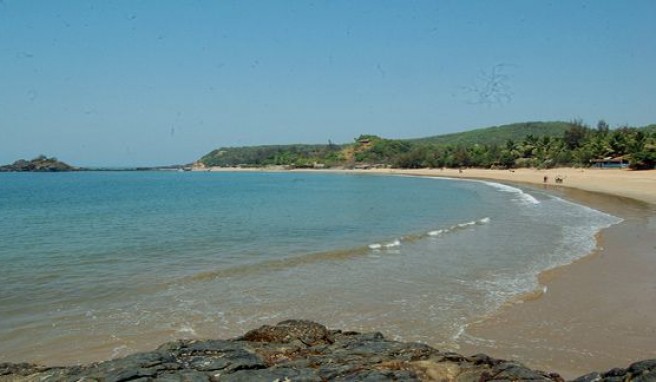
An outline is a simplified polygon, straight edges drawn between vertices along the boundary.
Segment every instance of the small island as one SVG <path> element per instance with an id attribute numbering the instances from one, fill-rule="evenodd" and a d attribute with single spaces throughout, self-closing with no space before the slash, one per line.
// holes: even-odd
<path id="1" fill-rule="evenodd" d="M 54 157 L 48 157 L 44 155 L 41 155 L 36 158 L 29 160 L 21 159 L 16 161 L 12 164 L 0 166 L 0 172 L 62 172 L 79 171 L 80 169 L 63 162 Z"/>

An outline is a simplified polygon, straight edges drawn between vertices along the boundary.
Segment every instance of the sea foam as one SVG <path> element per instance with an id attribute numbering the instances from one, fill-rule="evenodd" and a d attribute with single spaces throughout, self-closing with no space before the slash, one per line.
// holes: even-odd
<path id="1" fill-rule="evenodd" d="M 372 250 L 391 249 L 396 248 L 401 246 L 401 240 L 397 239 L 396 239 L 391 242 L 385 243 L 375 243 L 368 245 L 368 248 Z"/>
<path id="2" fill-rule="evenodd" d="M 448 228 L 433 230 L 426 232 L 425 234 L 404 236 L 403 238 L 394 240 L 387 243 L 373 243 L 368 245 L 368 249 L 377 251 L 385 249 L 393 249 L 401 246 L 403 242 L 411 242 L 429 237 L 435 237 L 455 231 L 478 225 L 488 224 L 491 220 L 488 216 L 480 219 L 452 225 Z"/>
<path id="3" fill-rule="evenodd" d="M 500 183 L 483 181 L 483 183 L 503 192 L 513 193 L 516 197 L 516 200 L 523 204 L 530 205 L 537 205 L 541 202 L 531 195 L 518 188 Z"/>
<path id="4" fill-rule="evenodd" d="M 489 217 L 485 217 L 478 220 L 461 223 L 455 224 L 445 229 L 440 229 L 427 232 L 427 236 L 436 237 L 453 231 L 462 229 L 478 225 L 482 225 L 490 223 L 491 219 Z"/>

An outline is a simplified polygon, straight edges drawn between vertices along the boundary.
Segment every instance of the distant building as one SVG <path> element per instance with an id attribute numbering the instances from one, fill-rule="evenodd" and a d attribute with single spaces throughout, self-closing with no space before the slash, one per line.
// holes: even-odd
<path id="1" fill-rule="evenodd" d="M 590 161 L 594 167 L 601 168 L 625 168 L 629 166 L 629 160 L 628 156 L 621 156 L 619 157 L 608 157 L 600 159 L 594 159 Z"/>

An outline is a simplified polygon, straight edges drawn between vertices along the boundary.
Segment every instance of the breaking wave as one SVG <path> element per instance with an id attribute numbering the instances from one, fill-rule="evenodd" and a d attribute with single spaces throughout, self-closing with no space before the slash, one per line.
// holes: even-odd
<path id="1" fill-rule="evenodd" d="M 541 202 L 531 195 L 518 188 L 511 186 L 499 183 L 493 182 L 483 181 L 481 182 L 496 189 L 503 192 L 506 192 L 516 194 L 514 199 L 523 204 L 528 205 L 537 205 Z"/>
<path id="2" fill-rule="evenodd" d="M 378 251 L 388 249 L 393 249 L 401 246 L 403 242 L 410 242 L 422 239 L 428 237 L 437 237 L 445 234 L 475 226 L 487 224 L 492 220 L 488 217 L 486 217 L 481 219 L 455 224 L 447 228 L 438 229 L 429 231 L 424 234 L 416 235 L 409 235 L 399 239 L 395 239 L 394 241 L 386 243 L 374 243 L 367 246 L 371 250 Z"/>

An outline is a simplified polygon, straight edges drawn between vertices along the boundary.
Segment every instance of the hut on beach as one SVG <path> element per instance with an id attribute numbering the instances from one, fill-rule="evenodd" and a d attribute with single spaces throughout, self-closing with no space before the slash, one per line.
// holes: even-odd
<path id="1" fill-rule="evenodd" d="M 602 168 L 625 168 L 629 166 L 629 160 L 628 156 L 621 156 L 619 157 L 607 157 L 598 159 L 594 159 L 590 161 L 593 167 Z"/>

